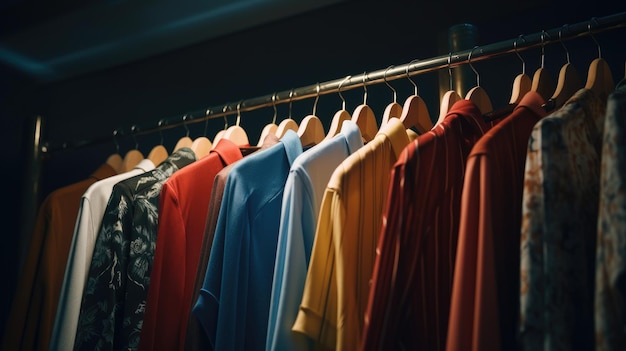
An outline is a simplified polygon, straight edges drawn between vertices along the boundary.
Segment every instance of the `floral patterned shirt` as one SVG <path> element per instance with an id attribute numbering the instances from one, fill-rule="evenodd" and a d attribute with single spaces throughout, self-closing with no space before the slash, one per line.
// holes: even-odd
<path id="1" fill-rule="evenodd" d="M 74 350 L 119 350 L 136 349 L 138 345 L 146 304 L 151 268 L 155 250 L 158 218 L 157 206 L 162 185 L 175 171 L 195 161 L 195 154 L 190 148 L 182 148 L 169 156 L 161 165 L 150 171 L 130 178 L 115 185 L 108 203 L 97 239 L 86 284 L 84 289 Z"/>
<path id="2" fill-rule="evenodd" d="M 523 350 L 592 350 L 594 337 L 593 316 L 593 301 L 595 242 L 599 193 L 600 156 L 606 104 L 606 100 L 587 89 L 581 89 L 561 108 L 538 122 L 534 127 L 528 142 L 522 210 L 520 292 L 520 342 Z"/>
<path id="3" fill-rule="evenodd" d="M 605 118 L 600 181 L 600 200 L 597 231 L 595 311 L 596 350 L 626 350 L 626 201 L 626 79 L 619 83 L 614 93 L 609 97 L 607 105 L 607 113 Z"/>

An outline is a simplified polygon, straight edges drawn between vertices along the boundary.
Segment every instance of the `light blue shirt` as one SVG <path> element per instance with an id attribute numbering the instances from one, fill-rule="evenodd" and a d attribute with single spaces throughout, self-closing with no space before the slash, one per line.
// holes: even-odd
<path id="1" fill-rule="evenodd" d="M 295 322 L 304 289 L 308 267 L 316 230 L 316 226 L 323 195 L 331 175 L 344 159 L 363 146 L 360 130 L 354 122 L 343 121 L 340 134 L 311 148 L 298 157 L 293 164 L 287 179 L 283 196 L 278 243 L 275 264 L 266 345 L 266 350 L 298 350 L 311 349 L 308 338 L 301 334 L 292 332 L 291 328 Z"/>
<path id="2" fill-rule="evenodd" d="M 262 350 L 265 346 L 271 289 L 278 236 L 282 198 L 286 180 L 293 162 L 303 152 L 300 140 L 295 131 L 289 130 L 276 145 L 249 155 L 234 165 L 227 179 L 215 233 L 203 286 L 193 310 L 215 350 Z"/>

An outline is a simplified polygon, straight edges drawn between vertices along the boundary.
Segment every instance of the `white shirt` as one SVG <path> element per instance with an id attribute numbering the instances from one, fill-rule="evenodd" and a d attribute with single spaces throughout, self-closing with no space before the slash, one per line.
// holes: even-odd
<path id="1" fill-rule="evenodd" d="M 98 181 L 89 187 L 82 197 L 71 246 L 69 251 L 65 274 L 58 305 L 50 343 L 49 350 L 73 350 L 83 291 L 89 270 L 96 241 L 107 204 L 112 192 L 114 185 L 121 181 L 154 169 L 155 165 L 148 159 L 144 159 L 130 171 Z"/>

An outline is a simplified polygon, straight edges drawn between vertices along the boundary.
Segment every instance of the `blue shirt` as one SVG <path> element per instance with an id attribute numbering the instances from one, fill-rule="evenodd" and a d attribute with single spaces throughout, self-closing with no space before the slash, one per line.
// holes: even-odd
<path id="1" fill-rule="evenodd" d="M 343 121 L 341 133 L 329 140 L 315 146 L 305 152 L 294 161 L 287 179 L 283 196 L 278 244 L 275 264 L 266 343 L 266 350 L 288 350 L 311 349 L 307 346 L 308 340 L 305 335 L 291 332 L 291 328 L 296 318 L 304 288 L 310 257 L 315 235 L 318 215 L 323 195 L 329 180 L 336 167 L 351 154 L 363 146 L 361 134 L 357 124 L 351 121 Z"/>
<path id="2" fill-rule="evenodd" d="M 264 348 L 267 331 L 268 314 L 284 186 L 292 164 L 302 152 L 301 142 L 296 132 L 289 130 L 276 145 L 246 157 L 233 166 L 227 180 L 203 286 L 193 310 L 215 350 L 260 350 Z"/>

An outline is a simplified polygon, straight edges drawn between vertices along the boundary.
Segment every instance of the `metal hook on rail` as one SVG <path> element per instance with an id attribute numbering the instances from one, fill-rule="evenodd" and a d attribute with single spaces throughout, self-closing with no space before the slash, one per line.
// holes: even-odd
<path id="1" fill-rule="evenodd" d="M 397 93 L 395 89 L 387 82 L 387 71 L 395 66 L 393 65 L 391 65 L 384 71 L 383 76 L 384 83 L 392 90 L 393 94 L 393 102 L 396 103 L 397 103 Z"/>
<path id="2" fill-rule="evenodd" d="M 340 83 L 338 87 L 338 93 L 342 101 L 342 110 L 346 110 L 346 101 L 342 94 L 341 89 L 342 85 L 347 81 L 351 79 L 351 75 L 348 75 Z"/>
<path id="3" fill-rule="evenodd" d="M 411 61 L 410 61 L 406 68 L 406 72 L 405 70 L 406 76 L 407 78 L 414 87 L 414 95 L 418 96 L 418 87 L 416 83 L 410 78 L 409 71 L 410 67 L 413 62 L 419 61 L 419 59 L 415 59 Z"/>

